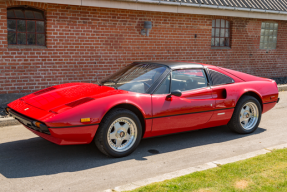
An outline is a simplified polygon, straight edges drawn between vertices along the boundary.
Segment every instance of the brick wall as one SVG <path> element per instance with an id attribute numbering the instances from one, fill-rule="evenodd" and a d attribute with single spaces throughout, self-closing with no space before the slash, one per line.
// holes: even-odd
<path id="1" fill-rule="evenodd" d="M 94 82 L 115 71 L 119 68 L 136 60 L 185 60 L 206 63 L 225 67 L 264 77 L 282 77 L 287 76 L 287 21 L 279 21 L 278 41 L 276 50 L 268 51 L 259 49 L 261 22 L 264 20 L 239 18 L 207 16 L 167 13 L 100 8 L 24 2 L 0 1 L 0 94 L 30 92 L 58 84 L 69 82 Z M 46 49 L 24 49 L 8 48 L 7 41 L 7 22 L 6 11 L 8 7 L 22 4 L 44 9 L 47 20 Z M 232 49 L 218 50 L 211 49 L 211 26 L 214 18 L 221 18 L 230 20 L 232 24 Z M 143 21 L 152 21 L 153 27 L 148 38 L 139 34 L 143 27 Z"/>

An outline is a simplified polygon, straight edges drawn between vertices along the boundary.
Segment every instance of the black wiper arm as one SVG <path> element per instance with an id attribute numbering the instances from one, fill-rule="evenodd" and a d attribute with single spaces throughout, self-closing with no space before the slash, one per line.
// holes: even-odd
<path id="1" fill-rule="evenodd" d="M 107 82 L 111 82 L 115 84 L 115 87 L 113 88 L 118 89 L 117 86 L 118 81 L 111 80 L 107 80 L 100 83 L 100 85 L 102 85 Z"/>
<path id="2" fill-rule="evenodd" d="M 117 81 L 111 80 L 107 80 L 100 83 L 103 84 L 107 82 L 111 82 L 117 84 Z"/>

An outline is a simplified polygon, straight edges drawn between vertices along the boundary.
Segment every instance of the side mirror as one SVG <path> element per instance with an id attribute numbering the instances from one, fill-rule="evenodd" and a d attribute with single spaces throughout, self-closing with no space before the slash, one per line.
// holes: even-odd
<path id="1" fill-rule="evenodd" d="M 183 93 L 179 90 L 174 90 L 176 91 L 172 91 L 170 95 L 167 96 L 171 97 L 172 95 L 180 97 L 182 94 Z"/>

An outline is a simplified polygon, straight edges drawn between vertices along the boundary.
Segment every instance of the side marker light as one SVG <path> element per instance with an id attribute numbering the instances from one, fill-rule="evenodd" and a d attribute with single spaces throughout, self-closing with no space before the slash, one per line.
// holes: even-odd
<path id="1" fill-rule="evenodd" d="M 90 118 L 81 118 L 81 122 L 90 122 Z"/>

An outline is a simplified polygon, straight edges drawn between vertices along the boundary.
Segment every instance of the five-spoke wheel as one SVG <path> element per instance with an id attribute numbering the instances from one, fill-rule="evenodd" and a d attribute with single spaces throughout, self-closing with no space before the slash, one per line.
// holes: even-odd
<path id="1" fill-rule="evenodd" d="M 108 156 L 115 157 L 123 157 L 128 155 L 134 151 L 138 145 L 141 139 L 142 135 L 142 128 L 141 123 L 139 119 L 136 114 L 126 109 L 118 108 L 110 111 L 103 119 L 98 129 L 94 140 L 99 150 Z"/>
<path id="2" fill-rule="evenodd" d="M 137 131 L 135 122 L 131 119 L 127 117 L 121 117 L 117 119 L 110 125 L 107 136 L 107 139 L 110 147 L 115 151 L 120 152 L 125 151 L 132 147 L 136 140 L 137 136 Z"/>
<path id="3" fill-rule="evenodd" d="M 241 98 L 238 102 L 234 110 L 233 115 L 231 119 L 228 124 L 231 130 L 232 130 L 238 133 L 249 133 L 253 132 L 257 129 L 261 119 L 261 106 L 257 99 L 251 96 L 246 95 Z"/>
<path id="4" fill-rule="evenodd" d="M 256 104 L 252 102 L 247 102 L 242 108 L 240 114 L 240 123 L 242 127 L 246 130 L 252 129 L 256 124 L 258 120 L 258 112 L 259 114 L 258 108 Z"/>

